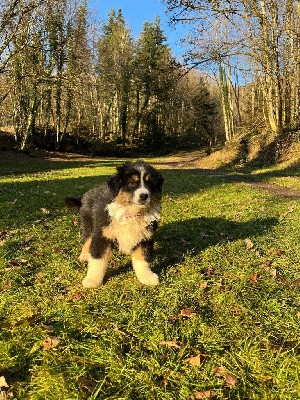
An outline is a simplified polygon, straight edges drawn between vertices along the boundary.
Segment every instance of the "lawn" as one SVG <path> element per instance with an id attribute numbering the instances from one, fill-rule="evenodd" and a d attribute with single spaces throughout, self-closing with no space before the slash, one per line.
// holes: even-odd
<path id="1" fill-rule="evenodd" d="M 300 248 L 299 244 L 300 216 L 300 202 L 279 197 L 241 182 L 226 183 L 217 177 L 202 176 L 197 170 L 160 169 L 165 179 L 162 223 L 157 233 L 153 268 L 160 276 L 161 284 L 157 287 L 145 287 L 137 282 L 128 257 L 115 254 L 110 266 L 105 284 L 99 289 L 85 290 L 80 286 L 87 267 L 78 260 L 81 242 L 78 213 L 66 209 L 63 202 L 66 196 L 79 196 L 96 183 L 103 181 L 114 172 L 119 160 L 37 161 L 33 159 L 28 163 L 8 162 L 0 168 L 0 271 L 0 399 L 62 400 L 91 399 L 177 400 L 200 399 L 300 399 Z M 265 178 L 285 186 L 297 181 L 296 173 L 291 167 L 286 171 L 269 170 Z"/>

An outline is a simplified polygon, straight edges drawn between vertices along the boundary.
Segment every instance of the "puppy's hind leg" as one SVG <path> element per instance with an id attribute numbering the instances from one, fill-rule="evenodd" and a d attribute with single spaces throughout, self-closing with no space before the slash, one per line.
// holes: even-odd
<path id="1" fill-rule="evenodd" d="M 82 238 L 84 243 L 82 249 L 79 259 L 81 261 L 88 261 L 89 259 L 90 248 L 91 242 L 92 231 L 93 227 L 93 223 L 90 210 L 86 210 L 83 206 L 80 211 L 81 215 L 82 231 Z"/>
<path id="2" fill-rule="evenodd" d="M 89 251 L 91 242 L 91 238 L 89 238 L 84 244 L 82 248 L 81 255 L 80 253 L 79 260 L 82 261 L 88 261 L 89 259 L 90 252 Z"/>
<path id="3" fill-rule="evenodd" d="M 82 282 L 83 287 L 88 288 L 97 288 L 102 284 L 107 267 L 111 257 L 111 247 L 109 241 L 102 236 L 98 235 L 92 237 L 90 243 L 90 249 L 88 263 L 88 270 L 86 276 Z"/>
<path id="4" fill-rule="evenodd" d="M 153 247 L 153 241 L 143 242 L 136 247 L 132 252 L 132 262 L 133 268 L 140 283 L 145 285 L 154 286 L 159 284 L 159 280 L 158 275 L 151 271 L 151 266 L 150 262 L 152 257 Z"/>

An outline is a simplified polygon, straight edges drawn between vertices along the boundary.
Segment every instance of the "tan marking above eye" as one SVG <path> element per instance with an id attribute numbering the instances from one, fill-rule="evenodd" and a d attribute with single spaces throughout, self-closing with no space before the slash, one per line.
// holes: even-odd
<path id="1" fill-rule="evenodd" d="M 132 175 L 131 178 L 131 180 L 135 182 L 139 182 L 139 176 L 137 175 Z"/>
<path id="2" fill-rule="evenodd" d="M 148 181 L 152 179 L 152 178 L 151 174 L 149 174 L 145 176 L 145 181 Z"/>

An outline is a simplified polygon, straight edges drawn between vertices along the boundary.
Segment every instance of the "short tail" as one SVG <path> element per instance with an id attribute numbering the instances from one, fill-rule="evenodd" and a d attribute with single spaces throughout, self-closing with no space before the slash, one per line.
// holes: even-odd
<path id="1" fill-rule="evenodd" d="M 70 209 L 74 209 L 79 210 L 82 205 L 82 201 L 79 199 L 70 197 L 66 197 L 65 200 L 65 205 Z"/>

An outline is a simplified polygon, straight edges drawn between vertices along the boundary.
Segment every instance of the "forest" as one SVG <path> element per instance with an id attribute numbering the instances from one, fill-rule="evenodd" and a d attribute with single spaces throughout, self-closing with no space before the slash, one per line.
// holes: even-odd
<path id="1" fill-rule="evenodd" d="M 217 139 L 213 133 L 214 117 L 217 113 L 215 101 L 210 94 L 207 82 L 200 73 L 188 70 L 178 63 L 165 43 L 166 39 L 160 25 L 159 17 L 152 22 L 146 22 L 138 38 L 134 40 L 120 10 L 111 10 L 106 23 L 99 26 L 91 23 L 86 2 L 60 1 L 35 1 L 11 0 L 2 4 L 1 25 L 1 87 L 0 91 L 1 111 L 0 123 L 3 131 L 8 128 L 12 130 L 18 147 L 23 150 L 32 145 L 43 148 L 63 150 L 73 149 L 88 150 L 95 154 L 106 154 L 117 148 L 121 151 L 126 147 L 147 148 L 161 148 L 167 144 L 174 148 L 189 145 L 208 145 Z"/>
<path id="2" fill-rule="evenodd" d="M 168 45 L 158 16 L 154 21 L 146 21 L 138 37 L 134 38 L 121 10 L 112 10 L 103 24 L 93 22 L 86 0 L 0 0 L 0 130 L 10 135 L 18 149 L 24 150 L 31 147 L 69 151 L 87 151 L 95 155 L 104 155 L 130 148 L 152 150 L 208 147 L 233 142 L 247 141 L 252 137 L 263 146 L 271 141 L 276 144 L 299 139 L 300 55 L 300 6 L 297 0 L 238 0 L 233 2 L 210 0 L 165 0 L 172 24 L 190 25 L 190 33 L 185 40 L 187 49 L 184 62 L 179 62 Z"/>

